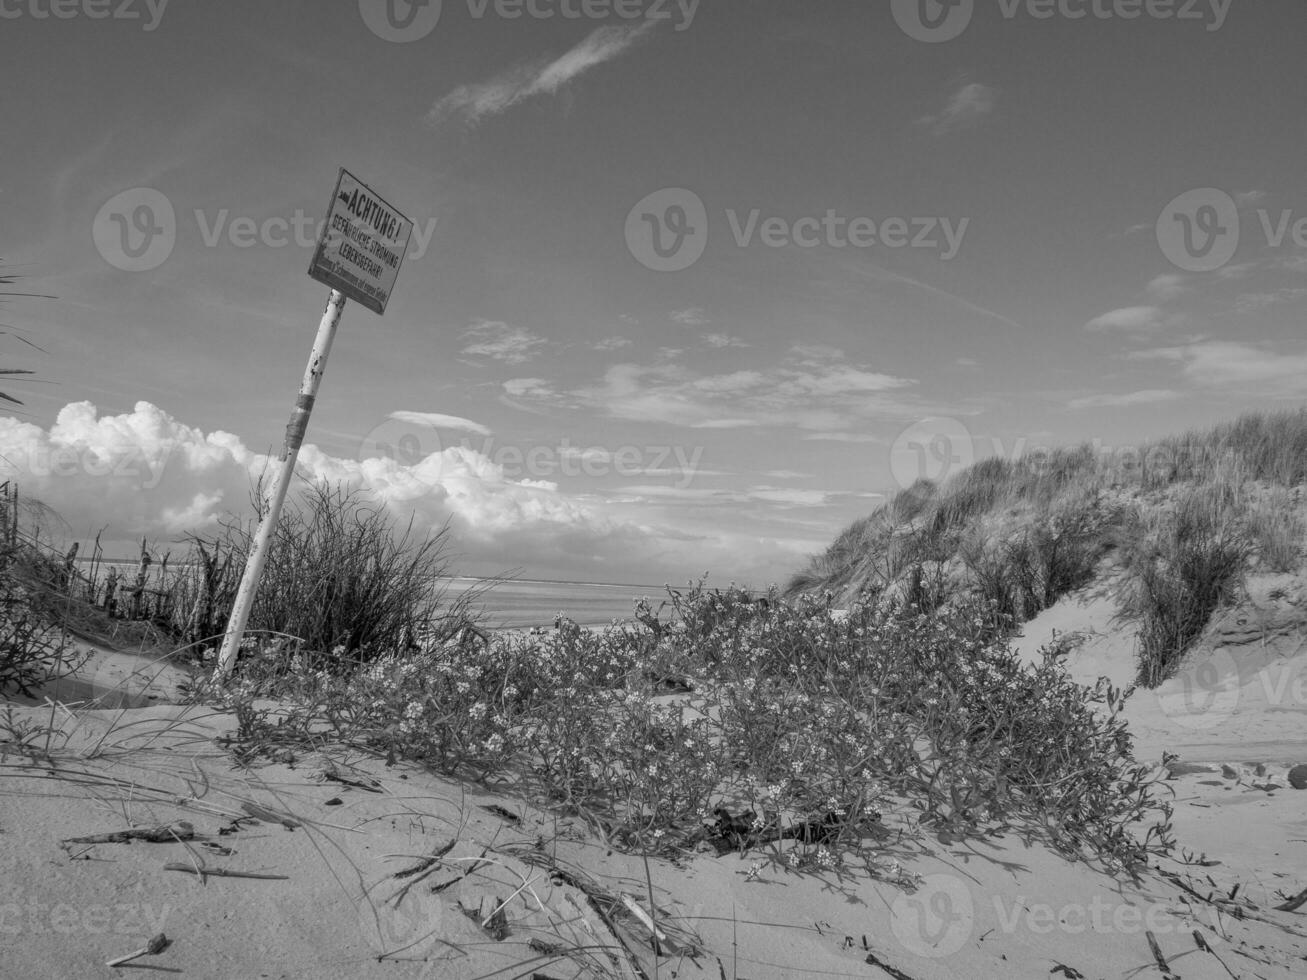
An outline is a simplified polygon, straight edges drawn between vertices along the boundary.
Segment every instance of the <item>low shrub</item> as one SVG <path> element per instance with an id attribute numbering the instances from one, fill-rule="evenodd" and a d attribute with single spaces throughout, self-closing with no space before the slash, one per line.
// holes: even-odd
<path id="1" fill-rule="evenodd" d="M 713 835 L 712 815 L 747 814 L 730 825 L 733 846 L 759 849 L 792 867 L 833 868 L 860 859 L 874 869 L 882 857 L 873 828 L 893 810 L 917 828 L 980 836 L 1007 827 L 1045 838 L 1068 854 L 1133 869 L 1168 840 L 1167 810 L 1155 801 L 1145 768 L 1134 763 L 1121 715 L 1122 694 L 1104 686 L 1088 691 L 1073 684 L 1051 654 L 1037 667 L 1022 666 L 986 625 L 993 612 L 964 602 L 931 617 L 861 604 L 836 615 L 829 595 L 760 604 L 742 590 L 710 591 L 700 585 L 670 593 L 666 618 L 645 602 L 637 611 L 641 621 L 589 632 L 566 620 L 550 635 L 508 634 L 480 643 L 445 644 L 418 654 L 380 656 L 347 675 L 302 672 L 283 688 L 278 724 L 247 724 L 254 741 L 281 733 L 320 732 L 391 755 L 422 760 L 447 773 L 516 778 L 551 802 L 587 816 L 615 845 L 655 852 L 681 852 Z M 251 708 L 253 692 L 236 687 L 226 696 Z M 1149 815 L 1158 819 L 1141 839 L 1134 834 Z"/>

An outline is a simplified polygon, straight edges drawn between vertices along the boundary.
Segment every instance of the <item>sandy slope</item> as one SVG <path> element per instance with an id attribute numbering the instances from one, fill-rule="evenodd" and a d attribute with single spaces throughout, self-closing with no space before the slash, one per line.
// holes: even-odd
<path id="1" fill-rule="evenodd" d="M 644 861 L 611 852 L 583 826 L 525 805 L 511 794 L 467 787 L 406 766 L 337 753 L 244 770 L 212 741 L 235 722 L 208 709 L 159 706 L 61 715 L 66 735 L 52 768 L 11 754 L 0 767 L 0 946 L 0 976 L 22 978 L 110 976 L 104 960 L 132 951 L 163 930 L 173 945 L 142 964 L 195 977 L 655 977 L 648 932 L 621 900 L 650 908 Z M 681 865 L 649 861 L 658 927 L 668 935 L 655 975 L 662 978 L 908 977 L 912 978 L 1161 977 L 1145 933 L 1150 930 L 1175 974 L 1184 978 L 1291 977 L 1307 971 L 1307 910 L 1276 912 L 1270 907 L 1307 887 L 1307 793 L 1287 788 L 1286 768 L 1301 754 L 1302 707 L 1268 671 L 1297 671 L 1295 604 L 1276 596 L 1285 583 L 1259 582 L 1242 610 L 1216 628 L 1198 658 L 1232 658 L 1233 674 L 1191 672 L 1188 683 L 1132 696 L 1130 711 L 1142 760 L 1175 750 L 1191 766 L 1173 776 L 1178 840 L 1209 860 L 1203 867 L 1166 863 L 1202 894 L 1234 887 L 1257 908 L 1221 912 L 1154 874 L 1134 888 L 1011 837 L 962 844 L 929 838 L 920 847 L 885 834 L 881 879 L 893 859 L 923 878 L 915 891 L 868 876 L 796 875 L 750 856 L 697 854 Z M 1018 648 L 1028 657 L 1056 630 L 1089 634 L 1068 662 L 1076 676 L 1130 679 L 1134 643 L 1105 595 L 1069 598 L 1028 626 Z M 60 845 L 61 838 L 178 822 L 193 824 L 195 840 Z M 505 935 L 494 936 L 463 912 L 493 898 L 504 904 Z M 171 863 L 287 876 L 270 879 L 208 877 L 164 868 Z M 273 819 L 249 820 L 250 802 L 292 818 L 293 830 Z M 448 847 L 440 860 L 416 875 L 395 876 Z M 21 707 L 15 717 L 48 720 L 50 709 Z M 1214 952 L 1197 948 L 1196 928 Z"/>

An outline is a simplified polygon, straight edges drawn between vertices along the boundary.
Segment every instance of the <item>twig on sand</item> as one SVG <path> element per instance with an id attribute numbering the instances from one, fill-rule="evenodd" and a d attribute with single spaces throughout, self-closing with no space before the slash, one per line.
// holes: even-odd
<path id="1" fill-rule="evenodd" d="M 1201 950 L 1213 955 L 1230 976 L 1235 980 L 1239 980 L 1239 978 L 1209 944 L 1199 930 L 1195 929 L 1193 934 L 1197 947 Z"/>
<path id="2" fill-rule="evenodd" d="M 195 834 L 194 827 L 188 821 L 178 821 L 173 823 L 152 828 L 134 828 L 126 830 L 62 839 L 61 844 L 127 843 L 134 839 L 157 843 L 167 843 L 194 839 Z"/>
<path id="3" fill-rule="evenodd" d="M 430 856 L 424 858 L 414 867 L 402 870 L 392 875 L 395 879 L 412 878 L 393 897 L 393 903 L 397 908 L 411 888 L 432 874 L 441 867 L 441 860 L 457 843 L 457 838 L 452 838 L 449 843 L 439 848 Z"/>
<path id="4" fill-rule="evenodd" d="M 865 960 L 866 963 L 877 967 L 886 973 L 895 980 L 915 980 L 910 975 L 883 961 L 878 958 L 875 953 L 869 952 Z"/>
<path id="5" fill-rule="evenodd" d="M 164 933 L 159 933 L 150 939 L 149 943 L 140 949 L 122 956 L 117 957 L 106 962 L 107 967 L 116 967 L 147 955 L 156 955 L 170 946 L 171 942 Z"/>
<path id="6" fill-rule="evenodd" d="M 231 869 L 213 868 L 176 862 L 171 862 L 164 865 L 164 870 L 181 871 L 197 875 L 202 879 L 208 876 L 244 878 L 274 880 L 289 880 L 289 876 L 278 874 L 249 872 Z"/>
<path id="7" fill-rule="evenodd" d="M 1169 965 L 1162 952 L 1155 935 L 1151 930 L 1146 930 L 1145 935 L 1158 968 L 1166 980 L 1180 980 L 1179 976 L 1172 972 Z"/>

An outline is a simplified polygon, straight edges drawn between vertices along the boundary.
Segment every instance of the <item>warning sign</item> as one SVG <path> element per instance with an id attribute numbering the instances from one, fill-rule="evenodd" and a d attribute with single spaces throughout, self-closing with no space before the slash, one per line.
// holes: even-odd
<path id="1" fill-rule="evenodd" d="M 331 207 L 309 270 L 311 277 L 337 290 L 380 315 L 384 313 L 412 234 L 413 223 L 342 167 L 339 175 Z"/>

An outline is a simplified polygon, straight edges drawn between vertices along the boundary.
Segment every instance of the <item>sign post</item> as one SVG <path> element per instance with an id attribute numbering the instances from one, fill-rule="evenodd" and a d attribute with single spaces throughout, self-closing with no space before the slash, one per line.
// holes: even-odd
<path id="1" fill-rule="evenodd" d="M 231 612 L 213 679 L 220 684 L 227 678 L 236 658 L 284 502 L 327 360 L 347 298 L 351 298 L 383 316 L 412 233 L 412 223 L 346 170 L 341 169 L 326 221 L 309 269 L 309 276 L 332 287 L 286 432 L 280 461 Z"/>

